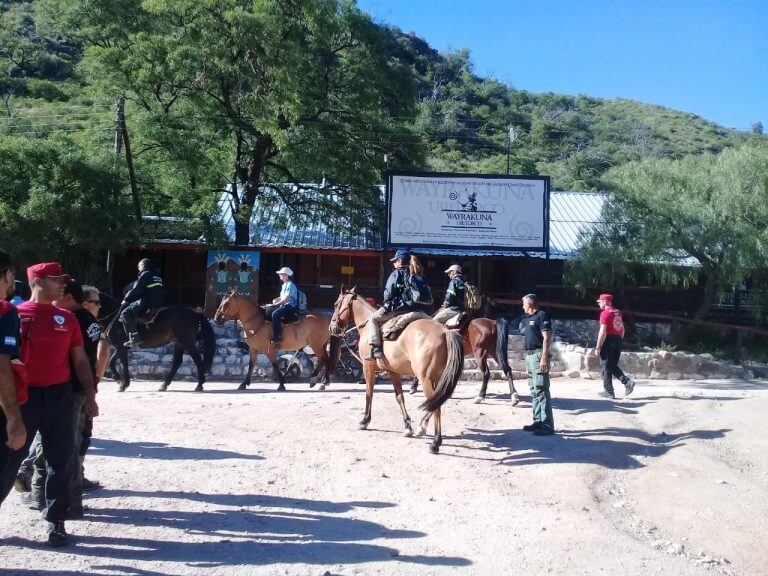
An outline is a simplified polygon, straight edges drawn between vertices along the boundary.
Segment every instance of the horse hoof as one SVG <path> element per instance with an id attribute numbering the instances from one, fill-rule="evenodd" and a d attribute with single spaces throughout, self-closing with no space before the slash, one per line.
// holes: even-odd
<path id="1" fill-rule="evenodd" d="M 118 389 L 119 392 L 124 392 L 126 390 L 127 386 L 120 386 Z"/>
<path id="2" fill-rule="evenodd" d="M 367 430 L 368 424 L 368 423 L 361 422 L 359 425 L 359 429 L 362 430 Z"/>
<path id="3" fill-rule="evenodd" d="M 200 392 L 204 391 L 203 387 L 202 385 L 198 385 L 194 390 L 196 392 Z"/>
<path id="4" fill-rule="evenodd" d="M 484 398 L 485 397 L 479 396 L 475 398 L 474 403 L 476 404 L 480 404 L 483 402 Z"/>
<path id="5" fill-rule="evenodd" d="M 277 391 L 286 391 L 286 387 L 282 384 L 280 384 L 277 389 Z"/>
<path id="6" fill-rule="evenodd" d="M 242 383 L 243 384 L 239 385 L 238 390 L 245 390 L 246 388 L 246 384 Z"/>
<path id="7" fill-rule="evenodd" d="M 406 428 L 403 433 L 403 436 L 406 437 L 413 437 L 414 433 L 412 429 L 410 428 Z"/>
<path id="8" fill-rule="evenodd" d="M 314 377 L 309 379 L 309 386 L 310 388 L 314 388 L 318 381 L 316 377 L 315 379 Z"/>
<path id="9" fill-rule="evenodd" d="M 439 445 L 431 444 L 429 445 L 429 449 L 432 454 L 438 454 L 440 449 Z"/>
<path id="10" fill-rule="evenodd" d="M 519 404 L 520 400 L 517 394 L 514 394 L 511 399 L 512 406 L 517 406 L 515 405 Z"/>
<path id="11" fill-rule="evenodd" d="M 321 391 L 327 390 L 326 389 L 326 385 L 324 384 L 322 384 L 319 389 Z"/>
<path id="12" fill-rule="evenodd" d="M 417 430 L 416 435 L 418 437 L 422 437 L 422 436 L 426 435 L 426 429 L 425 427 L 421 427 Z"/>
<path id="13" fill-rule="evenodd" d="M 161 386 L 158 390 L 158 391 L 163 392 L 167 391 L 167 385 L 161 385 Z"/>

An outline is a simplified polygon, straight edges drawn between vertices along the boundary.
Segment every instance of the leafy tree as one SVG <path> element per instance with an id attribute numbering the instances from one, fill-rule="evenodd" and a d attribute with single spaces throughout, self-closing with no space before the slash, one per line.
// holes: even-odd
<path id="1" fill-rule="evenodd" d="M 404 168 L 419 164 L 418 139 L 407 126 L 413 112 L 414 85 L 410 69 L 387 57 L 383 48 L 387 38 L 350 0 L 163 0 L 153 1 L 48 1 L 48 11 L 62 13 L 64 26 L 88 45 L 82 71 L 102 92 L 123 93 L 130 102 L 138 165 L 156 182 L 163 182 L 162 193 L 209 212 L 222 191 L 228 191 L 236 221 L 236 244 L 248 244 L 248 222 L 256 200 L 284 203 L 294 216 L 332 217 L 340 212 L 350 216 L 332 221 L 354 226 L 380 218 L 379 191 L 371 185 L 381 181 L 385 168 Z M 331 183 L 314 191 L 321 174 Z"/>
<path id="2" fill-rule="evenodd" d="M 700 282 L 704 295 L 695 312 L 695 318 L 704 319 L 718 295 L 749 277 L 763 276 L 768 268 L 768 144 L 758 142 L 737 148 L 730 148 L 717 155 L 708 154 L 686 157 L 679 160 L 651 159 L 630 163 L 610 170 L 603 179 L 604 186 L 613 193 L 603 213 L 604 221 L 586 241 L 580 259 L 570 264 L 569 273 L 571 281 L 578 284 L 620 285 L 649 275 L 661 283 Z"/>

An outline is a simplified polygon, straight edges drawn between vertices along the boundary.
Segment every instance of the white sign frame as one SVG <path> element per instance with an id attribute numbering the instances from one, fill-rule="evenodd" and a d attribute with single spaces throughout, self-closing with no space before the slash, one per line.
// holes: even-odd
<path id="1" fill-rule="evenodd" d="M 392 247 L 535 251 L 549 251 L 550 176 L 534 176 L 424 172 L 389 172 L 387 180 L 386 198 L 387 204 L 387 246 Z"/>

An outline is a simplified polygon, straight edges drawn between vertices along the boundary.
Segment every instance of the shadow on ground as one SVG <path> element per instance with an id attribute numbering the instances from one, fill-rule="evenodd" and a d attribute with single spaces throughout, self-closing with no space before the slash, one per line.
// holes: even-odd
<path id="1" fill-rule="evenodd" d="M 132 442 L 94 438 L 91 442 L 89 453 L 101 456 L 166 460 L 215 460 L 230 459 L 263 460 L 262 456 L 223 450 L 183 447 L 173 446 L 165 443 L 136 441 Z"/>

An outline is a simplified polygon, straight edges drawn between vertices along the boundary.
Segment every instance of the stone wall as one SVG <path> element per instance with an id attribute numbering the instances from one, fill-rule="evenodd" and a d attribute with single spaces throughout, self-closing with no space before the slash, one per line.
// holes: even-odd
<path id="1" fill-rule="evenodd" d="M 554 339 L 584 346 L 595 346 L 599 327 L 598 320 L 553 320 Z M 638 340 L 643 343 L 656 344 L 662 341 L 670 341 L 671 324 L 663 323 L 640 322 L 635 324 Z"/>

